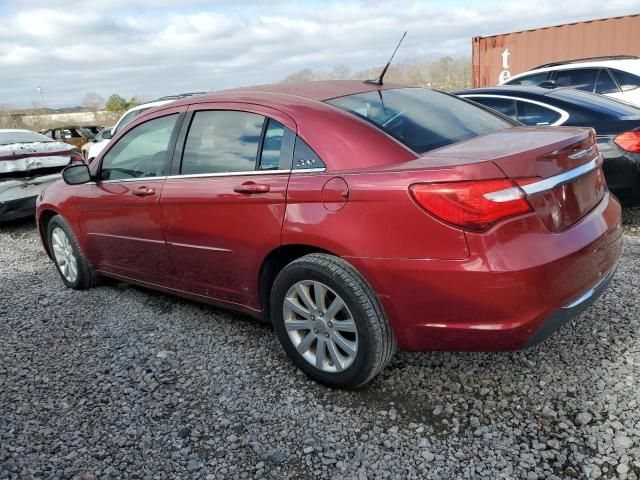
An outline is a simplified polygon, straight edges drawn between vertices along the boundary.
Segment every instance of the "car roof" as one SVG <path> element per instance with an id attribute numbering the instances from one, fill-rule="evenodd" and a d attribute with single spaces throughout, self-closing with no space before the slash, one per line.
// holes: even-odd
<path id="1" fill-rule="evenodd" d="M 130 112 L 135 111 L 142 109 L 146 109 L 154 107 L 163 105 L 171 102 L 172 100 L 167 99 L 165 100 L 157 100 L 140 104 L 130 108 L 121 116 L 123 116 Z"/>
<path id="2" fill-rule="evenodd" d="M 38 133 L 31 130 L 25 129 L 0 129 L 0 132 L 5 133 L 10 133 L 25 132 Z"/>
<path id="3" fill-rule="evenodd" d="M 376 83 L 357 80 L 329 80 L 325 81 L 318 81 L 270 84 L 237 88 L 212 93 L 225 93 L 236 92 L 243 93 L 247 92 L 276 93 L 302 97 L 319 101 L 324 101 L 354 94 L 393 88 L 402 88 L 408 86 L 397 84 L 391 84 L 391 83 L 380 85 Z"/>
<path id="4" fill-rule="evenodd" d="M 334 98 L 373 91 L 396 88 L 414 88 L 406 85 L 387 83 L 382 85 L 356 80 L 330 80 L 326 81 L 316 81 L 293 83 L 281 83 L 242 87 L 210 92 L 204 95 L 177 100 L 172 105 L 176 105 L 196 103 L 203 103 L 224 99 L 230 101 L 238 99 L 269 102 L 277 99 L 282 102 L 285 96 L 287 102 L 292 105 L 299 103 L 303 104 L 308 103 L 309 100 L 323 102 Z"/>
<path id="5" fill-rule="evenodd" d="M 506 81 L 511 81 L 520 77 L 535 73 L 540 73 L 552 71 L 573 69 L 582 68 L 612 68 L 638 74 L 640 74 L 640 59 L 635 58 L 633 59 L 620 59 L 598 60 L 572 61 L 574 62 L 561 63 L 539 68 L 535 68 L 512 76 Z"/>
<path id="6" fill-rule="evenodd" d="M 45 131 L 60 129 L 77 128 L 86 128 L 97 127 L 101 127 L 101 125 L 95 124 L 86 125 L 72 124 L 68 124 L 66 125 L 58 126 L 49 128 L 44 130 Z"/>

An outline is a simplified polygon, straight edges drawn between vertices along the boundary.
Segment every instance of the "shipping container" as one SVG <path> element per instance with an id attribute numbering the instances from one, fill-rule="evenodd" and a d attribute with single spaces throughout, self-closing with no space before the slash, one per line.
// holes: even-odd
<path id="1" fill-rule="evenodd" d="M 472 42 L 473 70 L 473 86 L 492 86 L 502 83 L 512 76 L 529 70 L 546 63 L 566 61 L 584 58 L 618 55 L 640 55 L 640 14 L 587 21 L 484 37 L 473 37 Z"/>

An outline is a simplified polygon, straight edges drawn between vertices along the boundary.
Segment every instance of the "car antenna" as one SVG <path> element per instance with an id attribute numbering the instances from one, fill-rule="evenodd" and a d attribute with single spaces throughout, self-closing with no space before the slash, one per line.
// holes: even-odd
<path id="1" fill-rule="evenodd" d="M 389 60 L 378 77 L 372 80 L 365 80 L 364 84 L 365 83 L 375 84 L 379 85 L 383 85 L 383 79 L 395 55 L 406 35 L 408 31 L 405 31 L 400 40 Z"/>

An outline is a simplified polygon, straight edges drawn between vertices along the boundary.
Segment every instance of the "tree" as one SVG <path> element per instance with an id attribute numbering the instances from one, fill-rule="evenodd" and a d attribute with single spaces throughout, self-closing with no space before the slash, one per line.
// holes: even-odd
<path id="1" fill-rule="evenodd" d="M 103 109 L 105 105 L 105 101 L 103 97 L 94 92 L 88 92 L 84 97 L 82 105 L 88 111 L 95 112 L 99 111 Z"/>
<path id="2" fill-rule="evenodd" d="M 341 80 L 345 80 L 351 78 L 351 70 L 349 66 L 343 65 L 334 66 L 329 75 L 330 79 Z"/>
<path id="3" fill-rule="evenodd" d="M 317 76 L 311 69 L 307 68 L 291 74 L 286 77 L 281 81 L 284 83 L 294 83 L 312 81 L 317 79 Z"/>
<path id="4" fill-rule="evenodd" d="M 138 97 L 133 96 L 135 97 L 131 97 L 127 103 L 127 109 L 129 109 L 142 103 L 138 98 Z"/>
<path id="5" fill-rule="evenodd" d="M 124 98 L 117 94 L 112 94 L 108 99 L 105 105 L 105 111 L 112 113 L 121 114 L 125 112 L 129 108 L 128 103 Z"/>

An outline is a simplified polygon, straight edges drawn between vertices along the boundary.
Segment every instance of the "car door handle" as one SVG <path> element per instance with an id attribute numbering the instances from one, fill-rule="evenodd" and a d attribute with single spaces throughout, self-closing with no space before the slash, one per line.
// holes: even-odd
<path id="1" fill-rule="evenodd" d="M 154 188 L 150 188 L 145 186 L 140 186 L 131 192 L 135 195 L 141 197 L 154 195 L 156 192 Z"/>
<path id="2" fill-rule="evenodd" d="M 234 187 L 234 192 L 248 194 L 253 194 L 266 193 L 270 191 L 270 185 L 266 184 L 257 184 L 253 182 L 248 182 L 241 185 Z"/>

